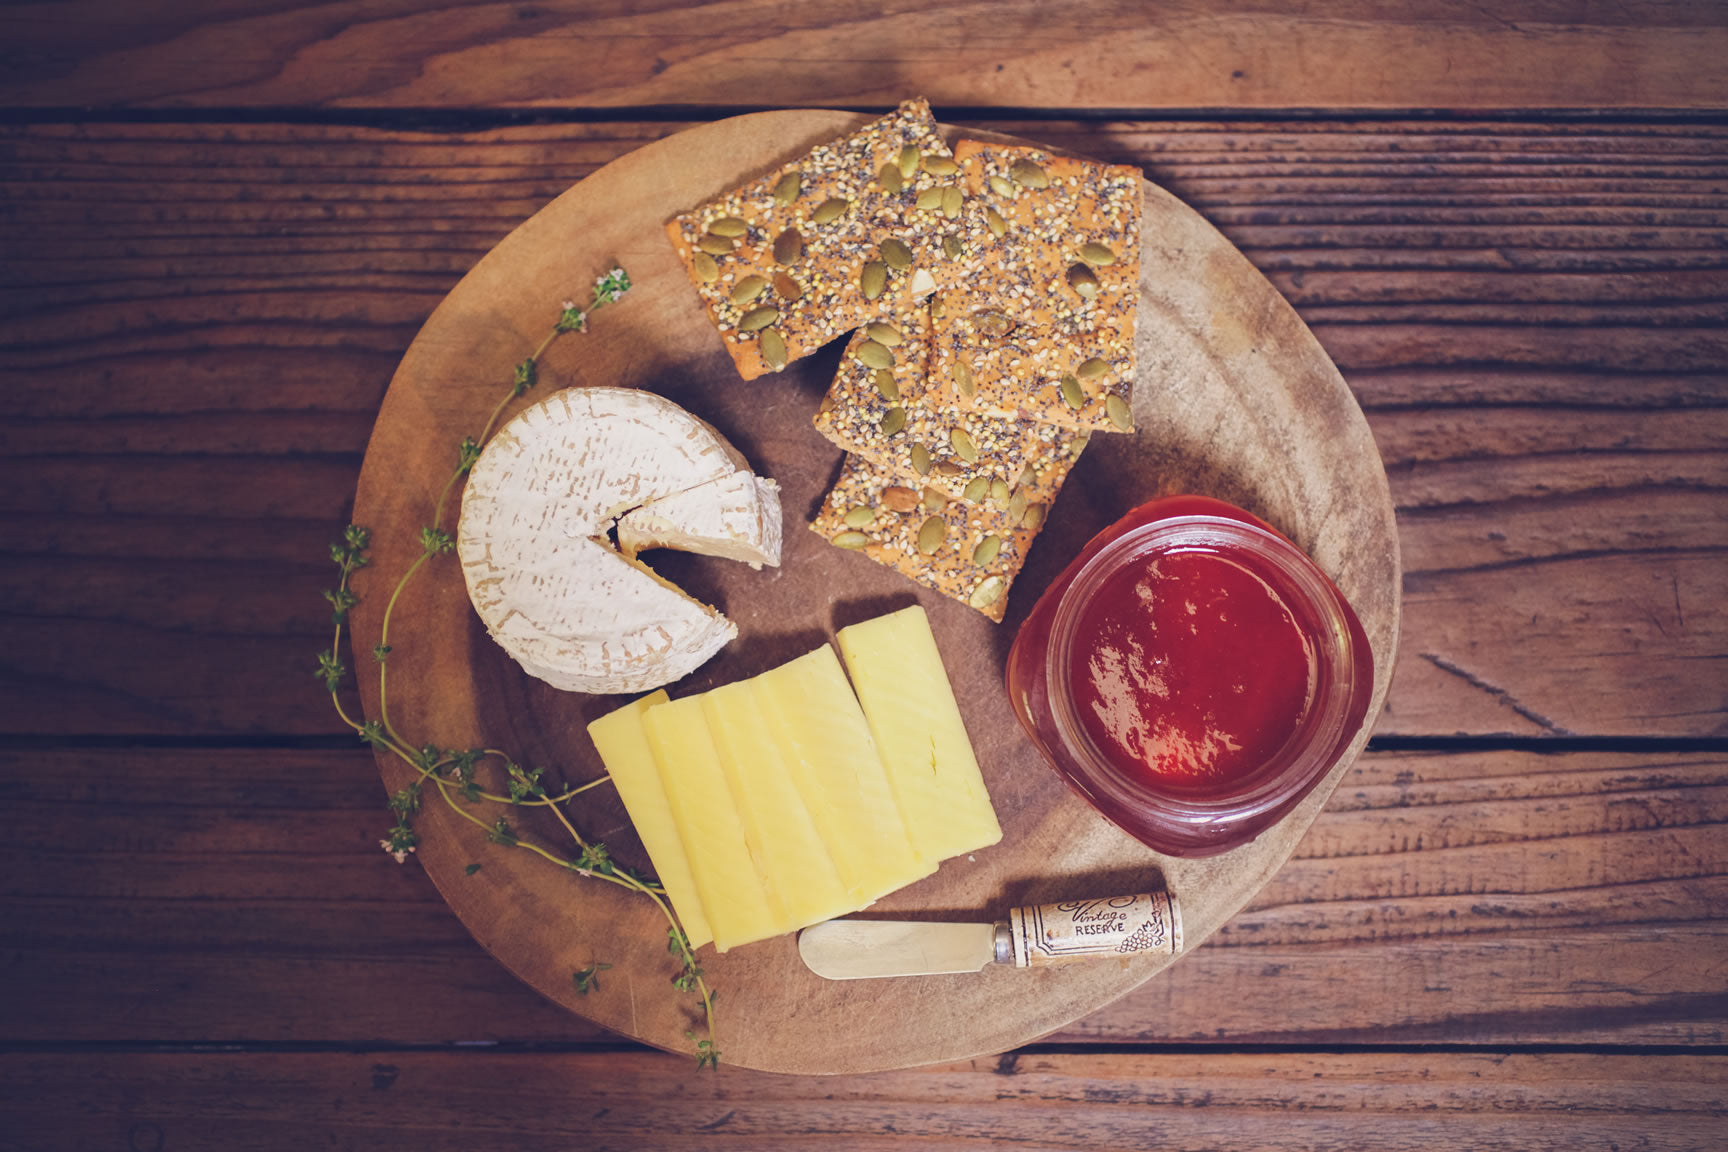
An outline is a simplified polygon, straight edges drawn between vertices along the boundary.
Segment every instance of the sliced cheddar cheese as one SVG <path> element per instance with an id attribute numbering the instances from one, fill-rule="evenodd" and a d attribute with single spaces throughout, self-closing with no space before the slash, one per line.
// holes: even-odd
<path id="1" fill-rule="evenodd" d="M 974 851 L 1000 841 L 1002 833 L 924 609 L 915 606 L 842 629 L 836 637 L 915 850 L 927 859 L 940 860 Z"/>
<path id="2" fill-rule="evenodd" d="M 855 907 L 769 728 L 768 720 L 748 682 L 725 685 L 699 697 L 750 849 L 771 904 L 784 913 L 780 931 L 789 931 L 851 912 Z"/>
<path id="3" fill-rule="evenodd" d="M 826 844 L 854 908 L 863 906 L 934 871 L 937 861 L 925 859 L 914 849 L 868 725 L 832 648 L 827 645 L 747 682 L 757 696 L 769 728 L 809 814 Z"/>
<path id="4" fill-rule="evenodd" d="M 718 951 L 778 934 L 786 920 L 785 912 L 773 904 L 762 880 L 763 872 L 751 854 L 744 827 L 698 696 L 650 706 L 643 714 L 643 722 L 675 824 L 691 866 L 694 883 Z"/>
<path id="5" fill-rule="evenodd" d="M 713 938 L 695 886 L 691 870 L 646 733 L 642 717 L 647 709 L 667 701 L 667 694 L 663 689 L 626 705 L 590 723 L 588 729 L 674 911 L 693 949 L 708 943 Z"/>
<path id="6" fill-rule="evenodd" d="M 660 691 L 593 722 L 589 728 L 693 947 L 709 941 L 722 951 L 850 913 L 933 872 L 941 859 L 987 847 L 1002 835 L 923 610 L 915 609 L 845 629 L 840 635 L 860 693 L 856 695 L 830 645 L 754 678 L 673 702 Z"/>

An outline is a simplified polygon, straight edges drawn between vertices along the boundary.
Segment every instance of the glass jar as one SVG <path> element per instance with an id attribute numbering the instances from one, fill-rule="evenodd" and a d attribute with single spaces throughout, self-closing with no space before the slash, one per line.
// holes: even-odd
<path id="1" fill-rule="evenodd" d="M 1211 497 L 1173 496 L 1142 505 L 1094 538 L 1041 597 L 1017 636 L 1008 661 L 1008 687 L 1022 725 L 1059 774 L 1103 815 L 1155 850 L 1177 856 L 1206 856 L 1245 844 L 1278 821 L 1318 784 L 1351 744 L 1365 720 L 1373 681 L 1373 655 L 1354 612 L 1332 583 L 1302 551 L 1253 515 Z"/>

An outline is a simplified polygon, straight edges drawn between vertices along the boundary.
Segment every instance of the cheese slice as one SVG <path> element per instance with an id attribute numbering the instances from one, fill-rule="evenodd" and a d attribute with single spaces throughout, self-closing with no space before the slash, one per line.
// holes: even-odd
<path id="1" fill-rule="evenodd" d="M 843 885 L 857 908 L 932 872 L 936 865 L 915 852 L 866 721 L 831 646 L 824 646 L 747 682 L 759 702 L 776 745 L 809 814 L 829 850 Z"/>
<path id="2" fill-rule="evenodd" d="M 678 833 L 691 867 L 692 877 L 718 951 L 779 934 L 788 917 L 772 901 L 761 880 L 763 870 L 752 856 L 741 818 L 704 715 L 700 695 L 649 707 L 643 714 L 645 728 Z"/>
<path id="3" fill-rule="evenodd" d="M 651 748 L 641 716 L 649 708 L 668 699 L 663 689 L 633 702 L 588 724 L 588 730 L 624 805 L 692 949 L 708 943 L 712 937 Z"/>
<path id="4" fill-rule="evenodd" d="M 651 548 L 669 548 L 743 561 L 755 568 L 779 563 L 782 538 L 782 519 L 777 482 L 744 472 L 734 472 L 716 480 L 652 502 L 627 513 L 616 522 L 619 547 L 628 558 Z"/>
<path id="5" fill-rule="evenodd" d="M 711 426 L 662 397 L 634 388 L 568 388 L 519 413 L 491 440 L 472 469 L 463 496 L 456 544 L 471 601 L 489 633 L 526 671 L 564 690 L 596 693 L 642 691 L 676 680 L 702 664 L 737 634 L 730 621 L 611 547 L 606 536 L 617 517 L 736 475 L 756 485 L 741 457 Z M 739 550 L 705 521 L 681 524 L 674 519 L 665 529 L 699 551 L 712 539 L 729 555 Z"/>
<path id="6" fill-rule="evenodd" d="M 753 678 L 669 703 L 660 691 L 589 726 L 665 887 L 694 942 L 710 935 L 720 951 L 848 914 L 935 871 L 937 861 L 996 843 L 1002 835 L 923 609 L 913 608 L 842 630 L 839 637 L 857 686 L 856 694 L 830 645 Z"/>
<path id="7" fill-rule="evenodd" d="M 700 696 L 704 713 L 743 824 L 744 833 L 770 901 L 786 916 L 779 929 L 784 933 L 856 910 L 792 776 L 792 771 L 770 733 L 768 720 L 748 682 L 725 685 Z"/>
<path id="8" fill-rule="evenodd" d="M 940 861 L 999 842 L 1002 833 L 924 609 L 915 606 L 842 629 L 836 637 L 915 850 L 927 858 Z"/>

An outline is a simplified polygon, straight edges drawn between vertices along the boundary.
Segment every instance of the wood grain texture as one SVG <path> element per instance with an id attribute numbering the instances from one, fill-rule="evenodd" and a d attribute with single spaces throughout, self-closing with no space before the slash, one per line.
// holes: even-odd
<path id="1" fill-rule="evenodd" d="M 0 1107 L 12 1120 L 0 1147 L 151 1148 L 245 1150 L 293 1147 L 370 1148 L 409 1141 L 422 1150 L 579 1147 L 587 1150 L 686 1149 L 961 1149 L 1012 1140 L 1014 1146 L 1042 1150 L 1135 1150 L 1167 1146 L 1201 1152 L 1474 1149 L 1571 1152 L 1580 1148 L 1637 1148 L 1660 1152 L 1720 1147 L 1728 1056 L 1376 1053 L 1350 1055 L 1034 1054 L 863 1077 L 836 1077 L 818 1081 L 735 1070 L 696 1078 L 674 1057 L 644 1053 L 560 1054 L 11 1055 L 0 1057 Z"/>
<path id="2" fill-rule="evenodd" d="M 1728 1044 L 1728 835 L 1728 760 L 1717 754 L 1500 752 L 1367 754 L 1358 762 L 1277 877 L 1200 949 L 1138 989 L 1050 1038 L 1067 1043 L 1667 1046 Z M 9 984 L 0 1045 L 200 1043 L 410 1045 L 604 1043 L 609 1035 L 540 998 L 476 946 L 415 863 L 395 865 L 377 847 L 388 818 L 370 756 L 354 753 L 111 750 L 0 753 L 17 830 L 0 849 L 0 951 Z M 648 973 L 641 976 L 642 995 L 674 996 Z M 482 876 L 503 848 L 476 853 Z M 607 959 L 605 940 L 587 940 L 595 959 Z"/>
<path id="3" fill-rule="evenodd" d="M 1009 709 L 1001 671 L 1011 633 L 1032 607 L 1024 593 L 1010 602 L 1004 627 L 794 528 L 771 573 L 690 557 L 654 558 L 659 574 L 728 612 L 739 639 L 671 688 L 679 697 L 752 676 L 826 642 L 841 626 L 919 601 L 927 611 L 1003 828 L 1002 840 L 872 904 L 871 915 L 1004 918 L 1012 907 L 1166 887 L 1180 904 L 1185 949 L 1203 942 L 1275 872 L 1365 741 L 1389 683 L 1398 627 L 1399 567 L 1390 493 L 1369 429 L 1338 372 L 1289 306 L 1243 256 L 1181 200 L 1144 183 L 1134 434 L 1098 438 L 1050 514 L 1033 580 L 1044 583 L 1094 535 L 1155 496 L 1203 490 L 1259 514 L 1308 552 L 1353 606 L 1372 651 L 1367 710 L 1343 732 L 1340 758 L 1311 793 L 1254 842 L 1202 860 L 1156 854 L 1100 818 L 1048 769 Z M 627 700 L 552 691 L 503 659 L 476 619 L 458 567 L 428 567 L 400 594 L 389 590 L 420 556 L 419 529 L 452 473 L 448 445 L 482 427 L 505 393 L 472 382 L 536 346 L 548 323 L 529 319 L 543 302 L 576 297 L 617 259 L 630 269 L 633 287 L 579 338 L 550 345 L 537 366 L 547 384 L 646 387 L 712 422 L 761 473 L 776 478 L 791 518 L 817 505 L 842 455 L 809 427 L 834 364 L 815 356 L 771 378 L 740 386 L 661 227 L 664 221 L 869 122 L 865 115 L 798 111 L 754 114 L 701 126 L 622 157 L 560 196 L 496 245 L 441 303 L 404 356 L 379 411 L 354 504 L 356 520 L 374 526 L 372 565 L 354 578 L 353 649 L 391 645 L 387 716 L 382 673 L 359 677 L 366 717 L 439 746 L 507 748 L 529 763 L 559 762 L 571 784 L 605 774 L 584 726 Z M 1122 995 L 1173 962 L 1161 953 L 1023 972 L 998 967 L 907 984 L 888 1011 L 874 985 L 823 980 L 804 967 L 792 935 L 700 958 L 708 981 L 731 983 L 722 1049 L 734 1064 L 771 1071 L 866 1072 L 993 1053 L 1036 1039 Z M 616 886 L 581 883 L 527 851 L 506 855 L 476 878 L 463 869 L 486 844 L 489 822 L 432 790 L 416 817 L 421 863 L 475 939 L 521 979 L 575 1013 L 669 1051 L 690 1051 L 690 1007 L 644 992 L 636 975 L 665 960 L 665 910 Z M 590 961 L 581 937 L 608 934 L 624 980 L 604 994 L 577 993 L 569 974 Z M 418 778 L 402 758 L 381 748 L 378 763 L 392 791 Z M 567 857 L 561 829 L 514 823 Z"/>
<path id="4" fill-rule="evenodd" d="M 1471 124 L 1199 125 L 1042 123 L 1007 127 L 1088 154 L 1139 164 L 1217 224 L 1296 305 L 1361 400 L 1388 464 L 1408 568 L 1404 644 L 1382 733 L 1712 735 L 1725 728 L 1724 443 L 1727 439 L 1728 132 L 1716 127 L 1601 128 Z M 29 464 L 0 493 L 0 519 L 14 545 L 0 580 L 13 611 L 0 624 L 0 729 L 12 732 L 332 732 L 334 724 L 308 670 L 323 637 L 326 544 L 345 517 L 367 434 L 389 376 L 420 323 L 466 269 L 523 218 L 599 164 L 678 126 L 617 124 L 433 136 L 338 128 L 123 126 L 9 128 L 0 142 L 0 376 L 12 406 L 0 445 Z"/>
<path id="5" fill-rule="evenodd" d="M 1158 5 L 1102 0 L 1051 7 L 1022 0 L 931 5 L 766 2 L 618 4 L 566 0 L 456 7 L 440 0 L 389 0 L 385 3 L 209 0 L 196 5 L 138 6 L 107 0 L 38 2 L 9 5 L 0 26 L 6 45 L 0 102 L 11 105 L 208 107 L 623 107 L 632 105 L 885 106 L 920 93 L 939 105 L 1074 108 L 1719 108 L 1728 103 L 1728 20 L 1720 6 L 1665 0 L 1593 5 L 1575 0 L 1519 0 L 1490 7 L 1449 0 L 1413 4 L 1366 0 Z"/>

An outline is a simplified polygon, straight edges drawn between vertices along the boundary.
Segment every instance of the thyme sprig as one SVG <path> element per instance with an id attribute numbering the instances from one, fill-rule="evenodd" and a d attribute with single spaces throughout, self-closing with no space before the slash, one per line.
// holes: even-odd
<path id="1" fill-rule="evenodd" d="M 420 840 L 414 824 L 428 786 L 457 815 L 481 828 L 490 843 L 530 852 L 580 877 L 610 883 L 647 897 L 668 921 L 668 948 L 681 967 L 671 981 L 676 989 L 699 997 L 706 1037 L 686 1033 L 696 1049 L 698 1068 L 719 1065 L 714 992 L 708 988 L 689 942 L 657 881 L 613 861 L 604 843 L 585 840 L 563 809 L 576 796 L 611 780 L 607 776 L 553 793 L 543 781 L 544 769 L 519 765 L 502 750 L 491 748 L 448 749 L 407 741 L 391 721 L 388 703 L 388 671 L 394 647 L 390 641 L 392 617 L 404 591 L 423 568 L 454 550 L 455 540 L 443 523 L 451 492 L 471 470 L 509 404 L 536 386 L 539 360 L 560 335 L 585 332 L 589 315 L 621 298 L 631 286 L 624 269 L 618 267 L 597 279 L 587 310 L 565 300 L 553 328 L 528 357 L 515 366 L 510 387 L 492 411 L 479 435 L 459 442 L 454 468 L 433 502 L 430 522 L 420 529 L 420 551 L 394 585 L 384 608 L 379 641 L 372 651 L 377 671 L 377 719 L 357 720 L 343 705 L 339 689 L 350 671 L 339 658 L 349 613 L 360 600 L 350 587 L 353 574 L 370 564 L 371 533 L 364 526 L 348 525 L 329 553 L 340 574 L 335 588 L 323 594 L 332 607 L 333 638 L 330 648 L 319 654 L 315 675 L 324 683 L 339 719 L 367 744 L 396 756 L 415 771 L 415 779 L 388 799 L 394 821 L 379 845 L 400 863 L 416 850 Z M 486 818 L 469 809 L 480 804 L 543 808 L 554 815 L 576 845 L 574 858 L 522 837 L 505 817 Z M 575 990 L 582 995 L 599 988 L 598 974 L 612 965 L 596 962 L 572 975 Z M 499 792 L 481 786 L 477 769 L 486 762 L 502 767 L 505 791 Z"/>

